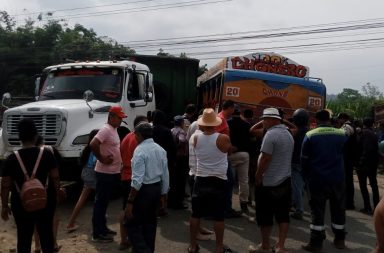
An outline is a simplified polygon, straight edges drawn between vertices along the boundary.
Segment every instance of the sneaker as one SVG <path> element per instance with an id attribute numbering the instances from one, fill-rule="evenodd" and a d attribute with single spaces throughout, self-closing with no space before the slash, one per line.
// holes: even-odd
<path id="1" fill-rule="evenodd" d="M 335 247 L 335 248 L 340 249 L 344 249 L 346 248 L 345 244 L 345 240 L 338 240 L 334 239 L 333 243 Z"/>
<path id="2" fill-rule="evenodd" d="M 113 242 L 113 238 L 112 238 L 107 235 L 99 235 L 97 236 L 92 236 L 92 240 L 93 242 L 106 243 Z"/>
<path id="3" fill-rule="evenodd" d="M 251 223 L 256 223 L 256 217 L 254 217 L 250 216 L 249 218 L 248 216 L 248 221 Z"/>
<path id="4" fill-rule="evenodd" d="M 364 209 L 360 209 L 360 212 L 367 215 L 371 215 L 369 216 L 373 215 L 373 213 L 372 209 L 362 208 Z"/>
<path id="5" fill-rule="evenodd" d="M 108 235 L 114 235 L 112 236 L 117 235 L 117 232 L 112 230 L 108 228 L 105 230 L 105 234 Z"/>

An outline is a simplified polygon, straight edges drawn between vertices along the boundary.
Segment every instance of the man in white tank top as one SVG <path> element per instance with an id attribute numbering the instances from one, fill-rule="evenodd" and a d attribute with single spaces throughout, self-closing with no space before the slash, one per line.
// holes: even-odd
<path id="1" fill-rule="evenodd" d="M 215 221 L 214 228 L 216 236 L 216 253 L 226 253 L 233 252 L 228 248 L 223 248 L 225 205 L 225 194 L 227 182 L 228 153 L 231 149 L 231 143 L 228 135 L 220 134 L 215 131 L 215 127 L 221 124 L 222 120 L 217 116 L 213 109 L 209 108 L 204 110 L 202 117 L 198 119 L 199 129 L 203 132 L 193 136 L 193 140 L 196 157 L 196 177 L 192 197 L 192 215 L 190 221 L 190 245 L 188 248 L 188 253 L 194 253 L 200 251 L 196 239 L 199 229 L 200 218 L 205 217 L 212 217 Z"/>

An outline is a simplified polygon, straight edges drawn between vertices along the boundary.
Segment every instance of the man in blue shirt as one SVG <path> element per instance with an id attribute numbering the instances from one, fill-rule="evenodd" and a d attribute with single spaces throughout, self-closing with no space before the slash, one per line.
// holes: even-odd
<path id="1" fill-rule="evenodd" d="M 168 193 L 169 185 L 169 178 L 167 162 L 167 152 L 152 140 L 153 128 L 149 123 L 143 122 L 135 127 L 135 134 L 138 144 L 135 150 L 131 161 L 132 165 L 132 177 L 131 190 L 127 201 L 125 225 L 135 253 L 153 253 L 155 250 L 155 242 L 157 222 L 156 211 L 158 205 L 161 197 Z"/>
<path id="2" fill-rule="evenodd" d="M 325 239 L 325 234 L 324 219 L 326 202 L 328 198 L 330 202 L 332 229 L 335 235 L 334 240 L 334 244 L 336 248 L 341 249 L 345 248 L 345 177 L 343 157 L 343 149 L 347 136 L 344 130 L 332 127 L 330 121 L 330 113 L 326 110 L 321 110 L 316 113 L 317 127 L 306 134 L 304 138 L 302 146 L 301 161 L 304 177 L 308 185 L 310 196 L 310 205 L 312 217 L 310 228 L 310 242 L 302 248 L 307 251 L 314 252 L 321 252 L 323 240 Z"/>

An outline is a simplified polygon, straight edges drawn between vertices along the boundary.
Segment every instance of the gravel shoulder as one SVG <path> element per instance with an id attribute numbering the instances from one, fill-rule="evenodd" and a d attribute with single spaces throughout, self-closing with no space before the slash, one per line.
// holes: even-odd
<path id="1" fill-rule="evenodd" d="M 106 244 L 95 243 L 91 241 L 91 229 L 92 201 L 88 201 L 87 205 L 82 211 L 78 219 L 79 229 L 73 233 L 69 233 L 65 230 L 67 221 L 74 205 L 75 201 L 68 200 L 59 205 L 59 209 L 60 224 L 58 236 L 58 242 L 62 247 L 60 252 L 87 252 L 91 253 L 102 252 L 130 252 L 130 250 L 118 251 L 119 236 L 116 236 L 114 242 Z M 347 211 L 347 239 L 346 243 L 348 248 L 345 250 L 338 250 L 334 248 L 332 244 L 333 236 L 330 226 L 329 210 L 327 210 L 326 225 L 327 238 L 324 244 L 324 252 L 331 253 L 349 252 L 351 251 L 361 253 L 372 252 L 375 245 L 375 235 L 372 223 L 372 217 L 363 214 L 357 211 Z M 177 252 L 185 252 L 188 245 L 189 237 L 189 223 L 190 209 L 179 211 L 169 210 L 169 216 L 164 218 L 159 219 L 156 246 L 156 252 L 160 253 Z M 249 222 L 246 217 L 226 220 L 226 226 L 224 243 L 236 252 L 243 253 L 248 252 L 248 245 L 259 243 L 260 237 L 260 233 L 258 228 L 255 223 Z M 309 240 L 309 226 L 310 218 L 309 209 L 307 206 L 304 221 L 292 220 L 286 245 L 289 252 L 306 252 L 301 249 L 301 245 L 305 243 Z M 0 219 L 0 253 L 9 252 L 15 252 L 16 244 L 16 229 L 12 216 L 9 221 L 5 222 Z M 121 199 L 116 199 L 111 202 L 108 211 L 108 223 L 111 229 L 118 231 L 119 229 L 118 219 L 121 208 Z M 214 252 L 214 237 L 208 241 L 200 242 L 201 249 L 200 253 L 210 252 Z M 356 176 L 355 178 L 355 190 L 356 210 L 362 208 L 362 200 Z M 384 190 L 384 176 L 379 175 L 378 179 L 381 195 Z M 272 235 L 272 241 L 276 241 L 277 230 L 275 226 Z M 203 221 L 204 226 L 211 228 L 213 225 L 211 221 Z M 238 196 L 234 193 L 234 202 L 235 208 L 240 209 L 236 204 L 238 201 Z"/>

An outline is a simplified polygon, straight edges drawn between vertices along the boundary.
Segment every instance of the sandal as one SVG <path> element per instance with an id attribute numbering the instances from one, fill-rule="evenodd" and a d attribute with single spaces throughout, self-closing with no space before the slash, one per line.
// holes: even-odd
<path id="1" fill-rule="evenodd" d="M 190 253 L 198 253 L 200 249 L 199 245 L 197 243 L 195 250 L 192 250 L 189 245 L 188 249 L 187 247 L 187 252 Z"/>
<path id="2" fill-rule="evenodd" d="M 71 233 L 77 230 L 79 227 L 76 223 L 75 225 L 68 227 L 66 229 L 68 233 Z"/>
<path id="3" fill-rule="evenodd" d="M 214 231 L 208 229 L 203 227 L 201 227 L 200 230 L 200 234 L 206 235 L 210 235 L 214 234 Z"/>
<path id="4" fill-rule="evenodd" d="M 200 233 L 198 233 L 196 237 L 196 240 L 201 241 L 206 241 L 211 240 L 211 235 L 204 234 Z"/>
<path id="5" fill-rule="evenodd" d="M 273 246 L 272 248 L 272 252 L 275 253 L 290 253 L 284 249 L 280 248 L 276 248 L 276 246 Z"/>
<path id="6" fill-rule="evenodd" d="M 248 251 L 250 253 L 270 253 L 271 251 L 271 247 L 270 249 L 266 249 L 262 248 L 262 245 L 260 244 L 256 246 L 251 245 L 249 246 Z"/>
<path id="7" fill-rule="evenodd" d="M 223 253 L 232 253 L 233 252 L 230 248 L 226 247 L 223 248 Z"/>
<path id="8" fill-rule="evenodd" d="M 53 252 L 57 252 L 55 253 L 59 252 L 62 247 L 62 245 L 56 245 L 54 248 Z"/>

